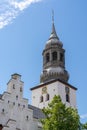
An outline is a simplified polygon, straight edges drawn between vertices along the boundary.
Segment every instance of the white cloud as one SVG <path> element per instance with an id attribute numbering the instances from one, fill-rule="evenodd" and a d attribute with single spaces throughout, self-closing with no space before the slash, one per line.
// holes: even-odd
<path id="1" fill-rule="evenodd" d="M 12 22 L 13 19 L 17 17 L 18 14 L 29 6 L 30 4 L 41 1 L 42 0 L 2 0 L 4 1 L 0 2 L 0 29 Z"/>
<path id="2" fill-rule="evenodd" d="M 82 119 L 86 119 L 87 118 L 87 114 L 84 114 L 79 117 Z"/>
<path id="3" fill-rule="evenodd" d="M 22 10 L 28 7 L 28 5 L 30 5 L 32 3 L 39 2 L 41 0 L 26 0 L 19 2 L 18 2 L 14 0 L 12 2 L 11 0 L 11 5 L 12 5 L 17 9 Z"/>
<path id="4" fill-rule="evenodd" d="M 0 17 L 0 29 L 9 24 L 9 22 L 10 24 L 12 20 L 17 16 L 17 12 L 15 10 L 11 10 L 11 13 L 10 11 L 6 11 L 6 12 L 1 14 Z"/>

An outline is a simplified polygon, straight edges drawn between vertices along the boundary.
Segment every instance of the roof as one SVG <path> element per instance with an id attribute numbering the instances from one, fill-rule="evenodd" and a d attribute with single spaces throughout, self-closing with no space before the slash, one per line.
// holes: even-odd
<path id="1" fill-rule="evenodd" d="M 11 76 L 17 75 L 18 76 L 22 76 L 20 74 L 16 73 L 12 74 Z"/>
<path id="2" fill-rule="evenodd" d="M 45 118 L 45 116 L 40 108 L 38 108 L 29 104 L 28 107 L 28 108 L 33 110 L 33 117 L 39 119 Z"/>
<path id="3" fill-rule="evenodd" d="M 66 82 L 59 79 L 55 79 L 48 81 L 37 86 L 30 88 L 30 90 L 33 90 L 39 88 L 44 86 L 42 85 L 47 85 L 55 82 L 58 81 L 64 84 L 69 86 L 71 88 L 75 90 L 77 90 L 77 88 Z"/>

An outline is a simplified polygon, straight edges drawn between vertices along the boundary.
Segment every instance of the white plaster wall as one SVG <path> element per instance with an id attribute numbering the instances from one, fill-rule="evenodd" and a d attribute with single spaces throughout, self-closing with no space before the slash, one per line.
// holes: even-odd
<path id="1" fill-rule="evenodd" d="M 44 85 L 36 89 L 32 90 L 32 105 L 33 105 L 40 108 L 47 107 L 49 102 L 53 99 L 54 95 L 60 95 L 61 98 L 63 102 L 64 103 L 68 106 L 73 106 L 71 107 L 76 108 L 76 90 L 72 88 L 69 86 L 68 86 L 70 90 L 70 102 L 66 102 L 66 96 L 65 89 L 66 85 L 58 81 L 56 81 L 56 82 L 48 84 L 49 85 Z M 48 101 L 45 100 L 46 98 L 46 93 L 44 94 L 42 94 L 42 89 L 43 87 L 47 87 L 47 92 L 50 96 L 50 100 Z M 40 103 L 40 96 L 43 95 L 44 100 L 43 100 L 44 101 Z"/>
<path id="2" fill-rule="evenodd" d="M 16 130 L 16 128 L 23 130 L 38 130 L 38 119 L 34 120 L 33 115 L 33 110 L 29 109 L 28 106 L 28 99 L 26 99 L 22 97 L 23 93 L 23 92 L 24 91 L 20 92 L 20 88 L 21 86 L 23 90 L 23 82 L 20 81 L 20 78 L 15 79 L 17 80 L 12 79 L 9 81 L 7 89 L 7 90 L 8 91 L 3 93 L 2 99 L 0 99 L 0 124 L 7 127 L 2 128 L 4 129 L 2 130 Z M 13 84 L 15 84 L 15 89 L 13 89 Z M 16 97 L 17 95 L 18 97 L 18 98 Z M 27 118 L 28 115 L 28 120 Z M 4 112 L 3 110 L 4 108 Z"/>

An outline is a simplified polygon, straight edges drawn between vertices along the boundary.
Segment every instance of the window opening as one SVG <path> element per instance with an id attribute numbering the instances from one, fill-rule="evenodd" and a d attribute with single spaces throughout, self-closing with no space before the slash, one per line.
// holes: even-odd
<path id="1" fill-rule="evenodd" d="M 2 110 L 3 114 L 5 110 L 4 111 L 4 107 Z"/>
<path id="2" fill-rule="evenodd" d="M 46 101 L 50 100 L 49 99 L 49 94 L 46 94 Z"/>
<path id="3" fill-rule="evenodd" d="M 65 90 L 68 95 L 69 92 L 69 87 L 65 87 Z"/>
<path id="4" fill-rule="evenodd" d="M 64 56 L 61 52 L 60 55 L 60 61 L 63 61 Z"/>
<path id="5" fill-rule="evenodd" d="M 27 114 L 26 118 L 28 121 L 29 118 Z"/>
<path id="6" fill-rule="evenodd" d="M 47 53 L 46 56 L 46 63 L 49 62 L 50 58 L 49 53 Z"/>
<path id="7" fill-rule="evenodd" d="M 18 100 L 18 95 L 16 95 L 16 100 Z"/>
<path id="8" fill-rule="evenodd" d="M 23 108 L 25 108 L 25 105 L 23 105 Z"/>
<path id="9" fill-rule="evenodd" d="M 15 89 L 15 84 L 13 84 L 13 89 Z"/>
<path id="10" fill-rule="evenodd" d="M 22 92 L 22 87 L 20 87 L 20 92 Z"/>
<path id="11" fill-rule="evenodd" d="M 15 102 L 13 102 L 13 105 L 15 105 Z"/>
<path id="12" fill-rule="evenodd" d="M 40 97 L 40 102 L 43 102 L 43 96 Z"/>
<path id="13" fill-rule="evenodd" d="M 52 53 L 52 59 L 53 61 L 57 60 L 57 52 L 56 51 Z"/>
<path id="14" fill-rule="evenodd" d="M 70 94 L 66 94 L 66 101 L 69 102 L 70 102 L 69 95 Z"/>
<path id="15" fill-rule="evenodd" d="M 20 107 L 20 103 L 18 103 L 18 107 Z"/>
<path id="16" fill-rule="evenodd" d="M 65 87 L 66 97 L 66 101 L 69 102 L 70 102 L 70 92 L 69 87 Z"/>

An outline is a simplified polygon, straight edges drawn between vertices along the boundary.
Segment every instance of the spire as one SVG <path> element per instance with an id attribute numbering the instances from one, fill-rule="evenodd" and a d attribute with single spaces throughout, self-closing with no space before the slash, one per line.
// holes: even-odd
<path id="1" fill-rule="evenodd" d="M 59 40 L 58 36 L 57 35 L 54 23 L 54 11 L 52 9 L 52 31 L 49 39 L 57 38 Z"/>
<path id="2" fill-rule="evenodd" d="M 51 31 L 52 35 L 54 32 L 56 35 L 56 32 L 54 22 L 54 10 L 52 10 L 52 33 Z"/>
<path id="3" fill-rule="evenodd" d="M 52 10 L 52 21 L 54 24 L 54 10 Z"/>

